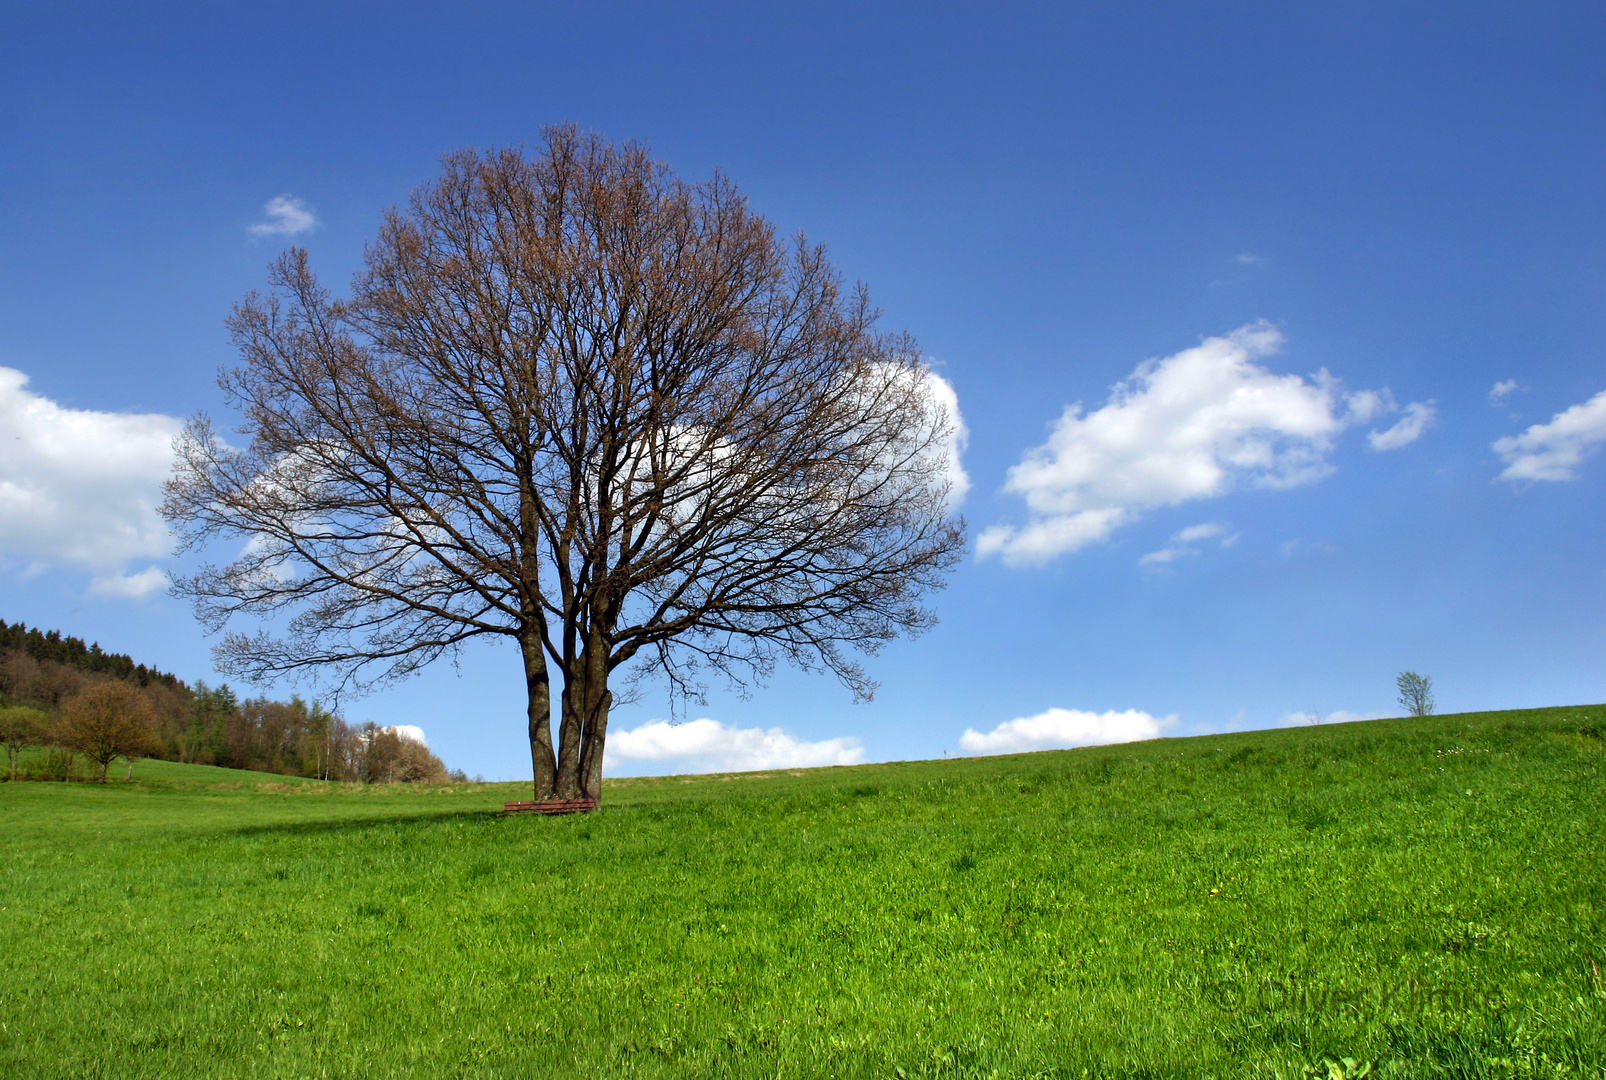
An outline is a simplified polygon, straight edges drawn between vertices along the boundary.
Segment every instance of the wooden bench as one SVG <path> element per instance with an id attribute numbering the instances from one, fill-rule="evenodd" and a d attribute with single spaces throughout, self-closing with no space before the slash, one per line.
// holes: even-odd
<path id="1" fill-rule="evenodd" d="M 550 815 L 595 811 L 598 807 L 598 802 L 595 798 L 583 797 L 571 799 L 551 799 L 536 801 L 518 801 L 506 802 L 504 810 L 500 816 L 522 813 L 534 813 Z"/>

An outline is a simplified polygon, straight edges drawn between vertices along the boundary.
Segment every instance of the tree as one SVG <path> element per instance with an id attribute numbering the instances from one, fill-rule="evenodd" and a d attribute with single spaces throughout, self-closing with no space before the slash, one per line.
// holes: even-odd
<path id="1" fill-rule="evenodd" d="M 9 755 L 10 779 L 16 781 L 19 755 L 25 750 L 44 745 L 49 738 L 48 715 L 41 710 L 25 706 L 0 707 L 0 743 L 6 747 Z"/>
<path id="2" fill-rule="evenodd" d="M 380 727 L 369 720 L 357 732 L 356 776 L 370 784 L 391 783 L 444 783 L 450 778 L 444 763 L 422 744 L 393 727 Z"/>
<path id="3" fill-rule="evenodd" d="M 227 684 L 212 689 L 203 681 L 197 681 L 191 696 L 191 713 L 186 730 L 179 743 L 179 760 L 205 764 L 233 764 L 228 744 L 230 727 L 239 711 L 239 700 Z"/>
<path id="4" fill-rule="evenodd" d="M 147 754 L 155 741 L 155 717 L 143 693 L 135 686 L 121 682 L 103 682 L 91 686 L 64 702 L 57 738 L 67 748 L 81 752 L 100 765 L 100 782 L 106 782 L 108 762 L 119 757 L 129 758 L 131 772 L 133 758 Z"/>
<path id="5" fill-rule="evenodd" d="M 207 627 L 220 632 L 219 667 L 254 681 L 324 671 L 339 692 L 405 676 L 479 637 L 511 639 L 521 656 L 536 797 L 598 795 L 612 691 L 661 675 L 672 695 L 699 697 L 706 673 L 761 684 L 778 661 L 832 672 L 860 699 L 875 686 L 854 657 L 935 621 L 922 602 L 961 554 L 964 524 L 948 511 L 957 423 L 950 395 L 908 336 L 881 333 L 863 287 L 847 290 L 820 246 L 782 240 L 723 177 L 688 185 L 644 150 L 563 127 L 548 129 L 539 151 L 458 152 L 384 224 L 346 301 L 333 300 L 295 248 L 274 263 L 270 296 L 248 295 L 229 322 L 243 362 L 220 377 L 229 401 L 245 415 L 246 448 L 228 446 L 204 416 L 188 423 L 163 508 L 188 547 L 221 538 L 245 545 L 241 556 L 177 583 Z M 288 616 L 283 634 L 227 630 L 231 618 Z M 558 740 L 550 725 L 553 673 L 561 680 Z"/>
<path id="6" fill-rule="evenodd" d="M 405 783 L 446 783 L 452 778 L 443 762 L 425 746 L 408 738 L 401 738 L 391 776 L 392 782 Z"/>
<path id="7" fill-rule="evenodd" d="M 1432 694 L 1431 678 L 1411 672 L 1403 672 L 1397 678 L 1397 685 L 1399 692 L 1399 704 L 1413 717 L 1429 716 L 1434 712 L 1435 704 Z"/>

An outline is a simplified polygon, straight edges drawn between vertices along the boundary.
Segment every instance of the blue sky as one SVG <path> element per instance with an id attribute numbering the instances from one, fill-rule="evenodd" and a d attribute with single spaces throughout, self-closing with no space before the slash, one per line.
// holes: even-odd
<path id="1" fill-rule="evenodd" d="M 826 678 L 785 673 L 747 698 L 719 692 L 676 728 L 661 698 L 616 714 L 617 772 L 920 757 L 1275 725 L 1309 709 L 1340 718 L 1392 713 L 1399 670 L 1431 675 L 1441 712 L 1605 700 L 1606 499 L 1606 322 L 1606 16 L 1597 4 L 622 5 L 81 5 L 11 3 L 0 9 L 0 369 L 0 617 L 68 630 L 192 678 L 210 678 L 209 645 L 185 608 L 158 587 L 175 562 L 149 514 L 173 418 L 222 408 L 213 373 L 232 359 L 221 320 L 287 243 L 305 243 L 326 282 L 344 282 L 380 219 L 453 148 L 533 141 L 542 125 L 565 120 L 649 145 L 691 180 L 723 169 L 783 231 L 802 227 L 884 306 L 886 326 L 910 328 L 955 390 L 967 428 L 971 554 L 935 601 L 942 625 L 870 662 L 882 692 L 863 706 Z M 417 724 L 449 764 L 494 777 L 527 774 L 515 655 L 490 647 L 345 709 L 350 719 Z"/>

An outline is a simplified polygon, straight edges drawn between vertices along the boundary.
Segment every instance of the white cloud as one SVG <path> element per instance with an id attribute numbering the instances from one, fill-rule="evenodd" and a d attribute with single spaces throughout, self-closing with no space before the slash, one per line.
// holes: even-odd
<path id="1" fill-rule="evenodd" d="M 1262 256 L 1251 253 L 1242 253 L 1237 256 L 1237 262 L 1241 265 L 1251 265 L 1260 263 L 1264 261 Z"/>
<path id="2" fill-rule="evenodd" d="M 1175 546 L 1171 546 L 1147 553 L 1139 558 L 1139 565 L 1146 567 L 1157 567 L 1167 565 L 1182 557 L 1197 555 L 1199 551 L 1190 548 Z"/>
<path id="3" fill-rule="evenodd" d="M 1368 442 L 1372 449 L 1378 451 L 1391 451 L 1408 445 L 1420 437 L 1436 421 L 1436 407 L 1433 401 L 1411 403 L 1405 407 L 1405 416 L 1387 430 L 1380 432 L 1374 430 L 1368 433 Z"/>
<path id="4" fill-rule="evenodd" d="M 1227 526 L 1220 522 L 1210 522 L 1187 527 L 1174 534 L 1169 545 L 1163 549 L 1145 554 L 1139 560 L 1139 565 L 1146 567 L 1163 567 L 1180 558 L 1199 554 L 1198 549 L 1190 545 L 1218 538 L 1222 547 L 1231 547 L 1241 534 L 1228 534 Z"/>
<path id="5" fill-rule="evenodd" d="M 1507 396 L 1519 389 L 1518 379 L 1510 379 L 1496 382 L 1489 392 L 1488 398 L 1491 405 L 1501 405 Z"/>
<path id="6" fill-rule="evenodd" d="M 1346 710 L 1337 710 L 1330 713 L 1324 713 L 1316 709 L 1308 709 L 1303 711 L 1285 713 L 1281 718 L 1281 726 L 1297 726 L 1317 724 L 1336 724 L 1368 721 L 1384 718 L 1387 714 L 1380 712 L 1369 712 L 1359 713 Z"/>
<path id="7" fill-rule="evenodd" d="M 1210 522 L 1187 527 L 1176 533 L 1173 538 L 1177 543 L 1194 543 L 1204 540 L 1225 536 L 1227 527 L 1224 523 L 1216 522 Z M 1224 540 L 1223 544 L 1230 543 L 1230 540 Z"/>
<path id="8" fill-rule="evenodd" d="M 384 729 L 395 733 L 401 739 L 413 742 L 420 746 L 428 747 L 425 734 L 421 727 L 414 725 L 395 725 Z"/>
<path id="9" fill-rule="evenodd" d="M 1325 716 L 1324 723 L 1345 723 L 1367 721 L 1383 718 L 1388 714 L 1381 712 L 1368 712 L 1358 713 L 1345 710 L 1337 710 Z"/>
<path id="10" fill-rule="evenodd" d="M 1507 467 L 1500 475 L 1500 480 L 1563 481 L 1574 479 L 1574 469 L 1606 439 L 1606 390 L 1587 401 L 1574 405 L 1553 417 L 1549 423 L 1532 425 L 1521 435 L 1501 438 L 1492 444 L 1492 449 L 1501 456 Z"/>
<path id="11" fill-rule="evenodd" d="M 254 236 L 270 236 L 274 235 L 293 236 L 312 229 L 317 223 L 316 217 L 302 199 L 287 195 L 279 195 L 269 200 L 264 207 L 264 214 L 269 220 L 250 225 L 247 231 Z"/>
<path id="12" fill-rule="evenodd" d="M 170 547 L 169 532 L 155 509 L 173 461 L 172 444 L 182 422 L 162 414 L 128 414 L 66 408 L 25 388 L 29 378 L 20 371 L 0 367 L 0 553 L 44 564 L 66 564 L 94 571 L 98 576 L 93 589 L 104 596 L 145 596 L 163 584 L 155 567 L 124 577 L 127 562 L 166 554 Z"/>
<path id="13" fill-rule="evenodd" d="M 92 594 L 116 598 L 143 599 L 167 587 L 169 583 L 168 575 L 157 567 L 153 566 L 135 574 L 112 574 L 98 576 L 91 581 L 89 590 Z"/>
<path id="14" fill-rule="evenodd" d="M 1291 488 L 1320 479 L 1334 470 L 1328 459 L 1339 433 L 1399 408 L 1388 390 L 1347 392 L 1324 369 L 1311 378 L 1276 374 L 1255 362 L 1278 351 L 1285 339 L 1273 325 L 1260 321 L 1166 358 L 1147 361 L 1113 389 L 1105 406 L 1086 415 L 1080 402 L 1067 407 L 1044 445 L 1032 449 L 1010 471 L 1005 490 L 1024 496 L 1030 517 L 1025 526 L 993 525 L 978 536 L 978 557 L 998 555 L 1009 565 L 1034 565 L 1106 538 L 1147 510 L 1222 495 L 1240 485 L 1272 489 Z M 1412 405 L 1419 426 L 1431 419 L 1431 405 Z M 1404 433 L 1377 437 L 1403 446 Z"/>
<path id="15" fill-rule="evenodd" d="M 647 762 L 665 765 L 665 772 L 682 773 L 735 772 L 780 768 L 799 768 L 858 764 L 864 755 L 859 738 L 848 736 L 814 742 L 803 741 L 780 728 L 733 728 L 711 719 L 705 718 L 676 725 L 662 720 L 652 720 L 634 729 L 608 733 L 605 752 L 605 771 L 612 775 L 624 762 Z"/>
<path id="16" fill-rule="evenodd" d="M 971 486 L 971 481 L 962 464 L 962 455 L 968 446 L 969 432 L 960 412 L 956 390 L 950 382 L 934 371 L 926 372 L 927 394 L 935 409 L 944 419 L 950 431 L 942 449 L 946 461 L 945 478 L 949 489 L 948 504 L 951 509 L 957 509 L 963 502 Z"/>
<path id="17" fill-rule="evenodd" d="M 1020 529 L 1009 525 L 992 525 L 983 530 L 977 538 L 977 558 L 999 554 L 1007 565 L 1042 565 L 1057 556 L 1105 539 L 1117 528 L 1136 520 L 1137 514 L 1122 508 L 1103 507 L 1036 519 Z"/>
<path id="18" fill-rule="evenodd" d="M 967 728 L 959 740 L 962 749 L 973 755 L 1001 754 L 1138 741 L 1159 737 L 1162 726 L 1176 721 L 1175 715 L 1160 719 L 1140 710 L 1110 711 L 1100 714 L 1087 711 L 1052 708 L 1034 716 L 1006 721 L 986 734 Z"/>

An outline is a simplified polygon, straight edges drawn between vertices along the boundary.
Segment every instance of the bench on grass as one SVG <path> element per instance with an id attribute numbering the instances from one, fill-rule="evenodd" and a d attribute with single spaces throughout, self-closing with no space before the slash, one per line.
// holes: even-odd
<path id="1" fill-rule="evenodd" d="M 598 807 L 598 801 L 590 796 L 570 799 L 551 799 L 536 801 L 516 801 L 506 802 L 504 810 L 500 816 L 522 813 L 534 813 L 550 815 L 595 811 Z"/>

